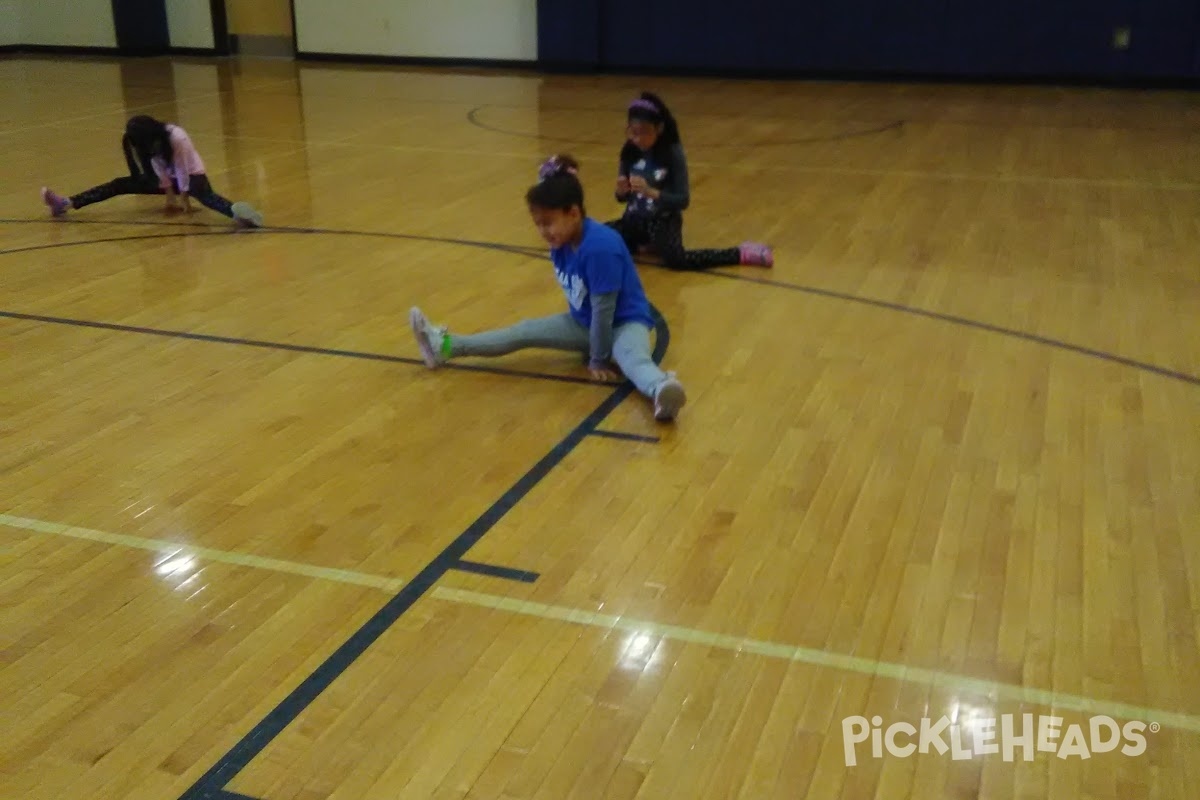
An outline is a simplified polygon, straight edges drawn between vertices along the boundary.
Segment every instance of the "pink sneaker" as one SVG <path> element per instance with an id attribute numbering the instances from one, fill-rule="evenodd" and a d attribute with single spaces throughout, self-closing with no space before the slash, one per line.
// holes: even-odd
<path id="1" fill-rule="evenodd" d="M 743 265 L 754 265 L 767 267 L 769 268 L 773 266 L 773 254 L 771 248 L 766 245 L 753 242 L 745 242 L 740 245 L 740 263 Z"/>
<path id="2" fill-rule="evenodd" d="M 50 208 L 52 216 L 58 217 L 63 215 L 70 208 L 71 204 L 69 199 L 59 195 L 47 187 L 43 187 L 41 191 L 41 196 L 44 203 Z"/>

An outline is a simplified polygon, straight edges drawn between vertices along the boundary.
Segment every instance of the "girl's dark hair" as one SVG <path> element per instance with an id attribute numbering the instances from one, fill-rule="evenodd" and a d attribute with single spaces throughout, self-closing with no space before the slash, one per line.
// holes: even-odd
<path id="1" fill-rule="evenodd" d="M 146 161 L 157 155 L 169 163 L 172 161 L 172 149 L 170 141 L 170 136 L 165 123 L 152 117 L 144 115 L 138 115 L 129 119 L 126 125 L 125 136 L 137 153 Z"/>
<path id="2" fill-rule="evenodd" d="M 642 92 L 639 97 L 630 103 L 627 114 L 628 123 L 637 120 L 663 126 L 652 150 L 652 155 L 658 160 L 666 160 L 672 147 L 682 142 L 676 120 L 662 99 L 655 94 L 648 92 Z M 622 160 L 635 160 L 639 155 L 637 147 L 627 140 L 621 152 Z"/>
<path id="3" fill-rule="evenodd" d="M 579 163 L 569 154 L 557 154 L 548 159 L 539 167 L 538 182 L 526 192 L 526 202 L 531 207 L 566 211 L 578 205 L 585 216 L 583 187 L 578 177 Z"/>

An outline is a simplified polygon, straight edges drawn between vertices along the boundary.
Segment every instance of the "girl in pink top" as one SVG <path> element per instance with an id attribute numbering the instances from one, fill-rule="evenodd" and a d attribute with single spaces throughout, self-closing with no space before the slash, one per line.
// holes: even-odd
<path id="1" fill-rule="evenodd" d="M 165 194 L 168 214 L 177 209 L 176 198 L 180 197 L 183 210 L 191 213 L 190 196 L 205 206 L 235 220 L 242 227 L 262 227 L 262 216 L 245 202 L 232 203 L 214 191 L 207 177 L 203 161 L 183 128 L 141 114 L 128 120 L 122 144 L 130 174 L 72 196 L 64 198 L 48 188 L 42 188 L 42 197 L 54 216 L 61 216 L 71 209 L 77 209 L 124 194 Z"/>

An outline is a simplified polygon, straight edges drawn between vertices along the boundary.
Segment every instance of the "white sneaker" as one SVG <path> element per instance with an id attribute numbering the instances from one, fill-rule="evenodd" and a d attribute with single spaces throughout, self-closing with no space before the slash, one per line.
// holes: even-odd
<path id="1" fill-rule="evenodd" d="M 669 421 L 674 419 L 686 402 L 686 394 L 682 385 L 676 378 L 675 373 L 669 372 L 667 378 L 655 389 L 654 402 L 654 418 L 659 421 Z"/>
<path id="2" fill-rule="evenodd" d="M 409 313 L 410 324 L 426 365 L 432 370 L 448 360 L 447 355 L 443 351 L 448 338 L 448 329 L 444 326 L 440 327 L 432 325 L 419 308 L 413 307 Z"/>

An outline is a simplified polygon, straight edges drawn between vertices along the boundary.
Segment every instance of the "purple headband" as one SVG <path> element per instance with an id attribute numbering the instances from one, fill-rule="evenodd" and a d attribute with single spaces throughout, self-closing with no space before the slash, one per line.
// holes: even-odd
<path id="1" fill-rule="evenodd" d="M 629 106 L 629 111 L 638 108 L 649 111 L 657 116 L 661 116 L 661 110 L 652 102 L 648 100 L 639 98 L 631 102 Z"/>
<path id="2" fill-rule="evenodd" d="M 577 170 L 573 167 L 564 167 L 557 157 L 551 157 L 540 166 L 538 174 L 540 183 L 550 177 L 564 172 L 573 175 L 577 175 Z"/>

